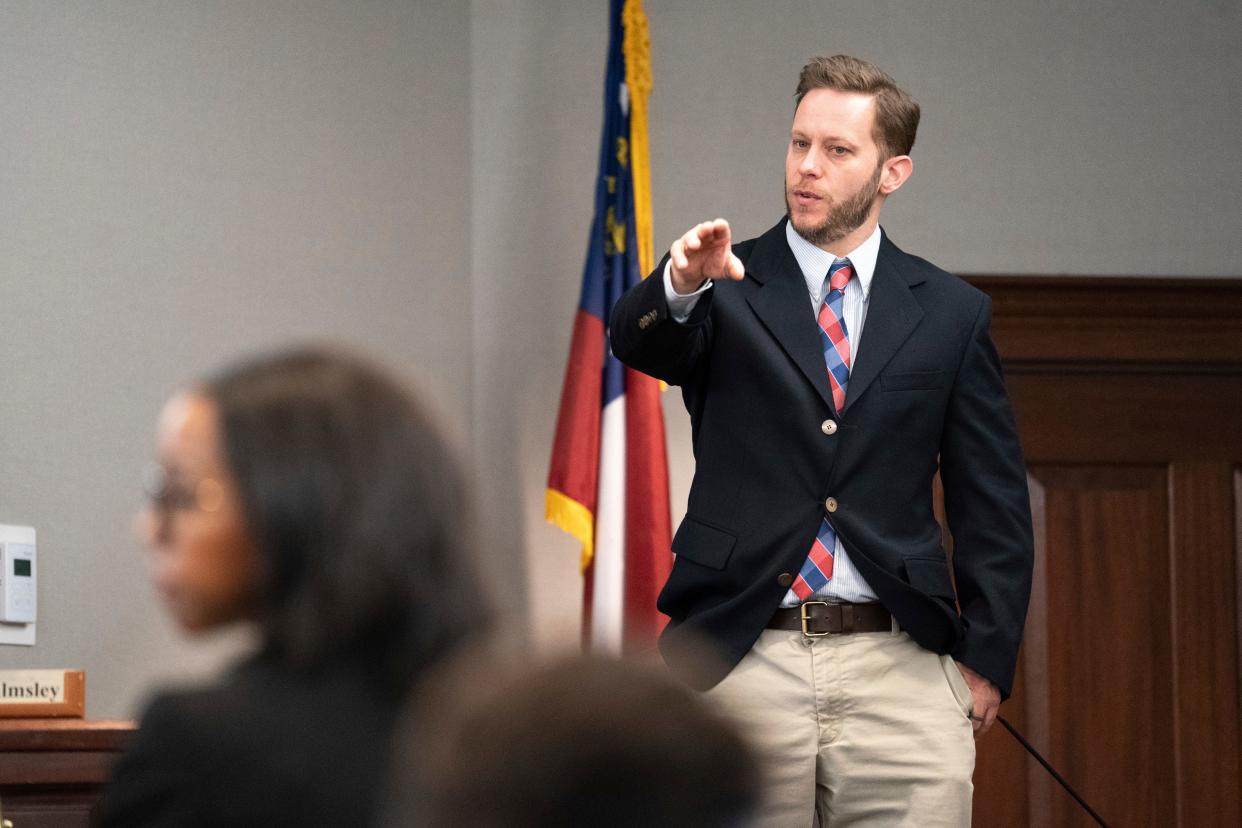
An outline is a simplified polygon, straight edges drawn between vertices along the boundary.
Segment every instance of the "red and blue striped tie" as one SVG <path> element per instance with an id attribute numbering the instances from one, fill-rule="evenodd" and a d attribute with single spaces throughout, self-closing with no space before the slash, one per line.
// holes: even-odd
<path id="1" fill-rule="evenodd" d="M 848 333 L 842 306 L 845 287 L 855 272 L 848 259 L 836 259 L 828 273 L 829 291 L 823 302 L 818 315 L 821 342 L 836 410 L 840 413 L 844 406 L 849 376 L 850 356 Z M 801 601 L 806 601 L 832 578 L 836 534 L 825 515 L 809 554 L 792 586 L 792 590 Z"/>

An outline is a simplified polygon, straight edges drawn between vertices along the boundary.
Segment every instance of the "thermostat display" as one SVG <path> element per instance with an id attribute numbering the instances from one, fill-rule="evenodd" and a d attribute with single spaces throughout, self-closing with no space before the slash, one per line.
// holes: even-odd
<path id="1" fill-rule="evenodd" d="M 37 607 L 35 544 L 10 541 L 0 542 L 0 621 L 11 623 L 32 623 L 36 621 Z"/>

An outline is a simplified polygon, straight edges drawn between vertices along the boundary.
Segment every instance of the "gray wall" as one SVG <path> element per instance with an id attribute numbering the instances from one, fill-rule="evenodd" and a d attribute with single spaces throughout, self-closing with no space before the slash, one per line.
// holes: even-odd
<path id="1" fill-rule="evenodd" d="M 128 530 L 156 410 L 175 384 L 236 354 L 293 337 L 324 336 L 356 343 L 412 375 L 434 398 L 474 466 L 482 502 L 484 547 L 510 575 L 497 580 L 515 626 L 546 648 L 573 646 L 580 612 L 575 544 L 542 522 L 544 478 L 589 224 L 600 124 L 607 3 L 536 0 L 449 2 L 4 2 L 0 7 L 0 362 L 0 522 L 32 523 L 40 530 L 41 608 L 37 648 L 0 647 L 0 666 L 66 666 L 87 668 L 90 716 L 126 715 L 153 681 L 213 668 L 237 642 L 185 643 L 170 629 L 148 592 L 140 550 Z M 1236 2 L 1138 3 L 694 2 L 649 0 L 655 72 L 651 136 L 657 249 L 700 219 L 726 215 L 741 236 L 761 232 L 779 217 L 782 161 L 797 69 L 811 54 L 849 50 L 892 71 L 925 106 L 913 180 L 887 205 L 884 224 L 900 245 L 963 272 L 1235 275 L 1242 162 L 1232 150 L 1242 126 L 1242 19 Z M 675 518 L 682 511 L 691 468 L 684 415 L 675 392 L 667 395 Z"/>
<path id="2" fill-rule="evenodd" d="M 353 343 L 421 381 L 460 439 L 471 405 L 470 254 L 462 229 L 469 225 L 469 8 L 461 5 L 394 2 L 52 2 L 0 3 L 0 424 L 0 522 L 31 524 L 39 531 L 40 609 L 36 648 L 0 647 L 0 666 L 76 667 L 88 673 L 88 715 L 102 717 L 129 714 L 153 681 L 192 674 L 214 666 L 236 641 L 183 642 L 170 626 L 148 589 L 142 553 L 130 530 L 157 409 L 175 385 L 236 355 L 289 339 L 326 338 Z"/>
<path id="3" fill-rule="evenodd" d="M 1118 274 L 1235 275 L 1242 186 L 1242 155 L 1236 151 L 1242 112 L 1242 9 L 1236 0 L 1201 0 L 1180 4 L 1110 0 L 1095 3 L 879 0 L 868 2 L 732 2 L 651 3 L 658 92 L 653 101 L 653 166 L 661 180 L 654 190 L 658 245 L 704 217 L 725 212 L 747 236 L 771 226 L 780 211 L 780 176 L 798 70 L 809 55 L 848 51 L 883 66 L 921 102 L 923 113 L 912 180 L 886 206 L 884 223 L 900 245 L 954 271 Z"/>

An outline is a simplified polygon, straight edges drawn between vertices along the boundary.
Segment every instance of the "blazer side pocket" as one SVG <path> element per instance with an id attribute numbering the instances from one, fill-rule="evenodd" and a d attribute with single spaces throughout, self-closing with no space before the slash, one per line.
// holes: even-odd
<path id="1" fill-rule="evenodd" d="M 674 553 L 679 557 L 716 570 L 723 570 L 727 564 L 737 540 L 736 535 L 687 515 L 683 520 L 674 537 L 671 545 Z"/>
<path id="2" fill-rule="evenodd" d="M 915 588 L 929 595 L 945 599 L 951 602 L 956 600 L 946 560 L 942 558 L 906 558 L 905 565 L 908 581 Z"/>
<path id="3" fill-rule="evenodd" d="M 930 370 L 922 371 L 890 373 L 881 374 L 880 379 L 881 386 L 884 391 L 922 390 L 932 390 L 942 388 L 944 384 L 944 371 Z"/>

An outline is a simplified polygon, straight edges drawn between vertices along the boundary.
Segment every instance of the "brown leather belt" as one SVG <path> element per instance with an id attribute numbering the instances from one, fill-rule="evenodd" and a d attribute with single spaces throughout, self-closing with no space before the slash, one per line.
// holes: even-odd
<path id="1" fill-rule="evenodd" d="M 880 603 L 831 603 L 819 601 L 808 601 L 797 607 L 778 609 L 766 625 L 770 629 L 780 629 L 798 631 L 809 637 L 860 632 L 889 632 L 894 629 L 892 615 Z"/>

